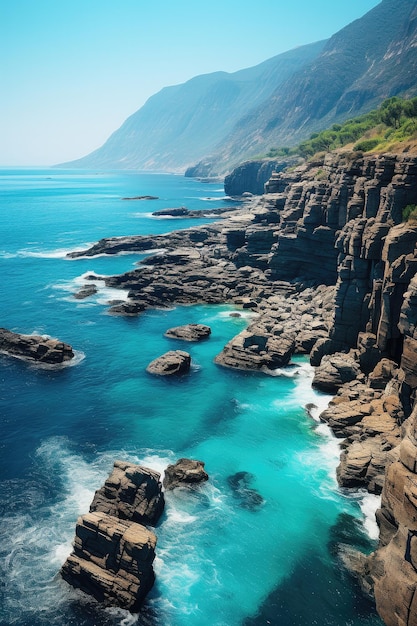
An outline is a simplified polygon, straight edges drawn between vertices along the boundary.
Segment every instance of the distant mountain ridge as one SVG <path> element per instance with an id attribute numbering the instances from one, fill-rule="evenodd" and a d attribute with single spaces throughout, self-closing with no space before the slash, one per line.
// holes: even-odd
<path id="1" fill-rule="evenodd" d="M 198 76 L 180 85 L 167 87 L 150 98 L 142 108 L 128 118 L 119 129 L 114 132 L 103 146 L 85 157 L 69 163 L 75 167 L 93 167 L 182 171 L 212 151 L 221 140 L 231 132 L 236 122 L 250 110 L 265 101 L 276 88 L 295 72 L 318 55 L 323 48 L 325 40 L 294 49 L 274 57 L 256 66 L 233 73 L 219 72 Z"/>
<path id="2" fill-rule="evenodd" d="M 186 174 L 196 176 L 223 175 L 245 160 L 266 153 L 271 147 L 295 145 L 313 133 L 377 107 L 384 100 L 393 95 L 417 96 L 417 0 L 383 0 L 379 5 L 332 36 L 330 40 L 304 46 L 277 56 L 257 66 L 231 74 L 220 72 L 196 77 L 181 85 L 166 88 L 151 98 L 116 131 L 100 149 L 68 165 L 79 167 L 118 168 L 175 171 L 189 170 Z"/>
<path id="3" fill-rule="evenodd" d="M 379 5 L 332 36 L 318 57 L 295 73 L 272 94 L 268 100 L 241 119 L 230 135 L 221 142 L 213 155 L 192 172 L 198 176 L 200 168 L 206 175 L 227 171 L 243 160 L 260 154 L 275 146 L 293 146 L 313 133 L 328 127 L 333 124 L 369 111 L 379 105 L 386 98 L 396 95 L 413 96 L 417 94 L 417 0 L 383 0 Z"/>

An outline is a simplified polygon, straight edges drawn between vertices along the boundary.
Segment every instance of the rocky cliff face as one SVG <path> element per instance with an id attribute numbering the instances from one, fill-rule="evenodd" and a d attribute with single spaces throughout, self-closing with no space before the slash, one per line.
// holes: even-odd
<path id="1" fill-rule="evenodd" d="M 245 193 L 250 193 L 256 195 L 263 195 L 265 190 L 265 185 L 269 180 L 273 172 L 279 172 L 296 163 L 298 159 L 295 157 L 284 159 L 265 159 L 248 161 L 243 163 L 237 167 L 228 175 L 224 178 L 224 184 L 225 194 L 229 196 L 240 196 Z"/>
<path id="2" fill-rule="evenodd" d="M 368 156 L 348 152 L 328 155 L 289 172 L 273 173 L 264 195 L 219 223 L 158 237 L 132 237 L 101 241 L 83 254 L 99 254 L 161 247 L 165 251 L 145 261 L 145 268 L 107 279 L 107 285 L 129 287 L 130 307 L 136 314 L 146 308 L 174 302 L 235 302 L 260 313 L 253 325 L 230 342 L 216 360 L 220 365 L 268 371 L 287 361 L 293 351 L 311 352 L 311 363 L 317 367 L 314 385 L 337 394 L 322 417 L 343 441 L 338 480 L 343 487 L 363 487 L 382 496 L 382 506 L 378 516 L 381 532 L 380 548 L 369 558 L 362 557 L 364 586 L 375 595 L 377 608 L 388 626 L 416 626 L 417 588 L 417 436 L 415 404 L 417 385 L 417 221 L 402 222 L 403 207 L 417 203 L 417 158 L 408 154 Z M 329 295 L 334 298 L 329 308 Z"/>

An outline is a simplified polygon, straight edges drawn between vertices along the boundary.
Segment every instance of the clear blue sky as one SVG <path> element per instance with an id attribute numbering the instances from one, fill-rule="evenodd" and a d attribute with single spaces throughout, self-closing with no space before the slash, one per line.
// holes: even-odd
<path id="1" fill-rule="evenodd" d="M 231 72 L 255 65 L 286 50 L 328 37 L 378 4 L 380 0 L 213 0 L 209 2 L 196 0 L 0 0 L 0 62 L 1 82 L 0 113 L 0 165 L 47 165 L 83 156 L 97 147 L 152 95 L 165 86 L 182 83 L 194 76 L 219 70 Z"/>

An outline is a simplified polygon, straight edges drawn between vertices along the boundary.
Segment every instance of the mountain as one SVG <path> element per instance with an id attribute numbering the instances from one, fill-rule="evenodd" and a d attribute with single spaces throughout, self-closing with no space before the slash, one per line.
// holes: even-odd
<path id="1" fill-rule="evenodd" d="M 77 167 L 113 168 L 184 171 L 191 176 L 223 175 L 244 160 L 258 156 L 277 146 L 293 146 L 317 132 L 334 124 L 369 111 L 391 96 L 413 96 L 417 94 L 417 0 L 383 0 L 379 5 L 332 36 L 330 40 L 301 47 L 277 56 L 254 67 L 230 74 L 222 72 L 198 76 L 183 84 L 165 88 L 152 97 L 115 132 L 101 148 L 83 158 L 68 164 Z"/>
<path id="2" fill-rule="evenodd" d="M 417 95 L 417 0 L 384 0 L 363 17 L 353 22 L 330 38 L 317 58 L 298 70 L 275 90 L 267 100 L 241 118 L 232 131 L 218 146 L 212 157 L 204 161 L 204 174 L 225 172 L 243 160 L 262 153 L 275 146 L 293 146 L 310 135 L 333 124 L 373 109 L 386 98 L 397 95 Z M 192 172 L 199 175 L 199 167 Z"/>
<path id="3" fill-rule="evenodd" d="M 76 167 L 91 167 L 182 171 L 212 151 L 219 142 L 230 133 L 237 122 L 252 109 L 268 99 L 274 90 L 297 71 L 318 56 L 326 43 L 322 41 L 297 48 L 276 56 L 256 66 L 233 73 L 219 72 L 198 76 L 181 85 L 166 87 L 150 98 L 144 106 L 127 119 L 121 127 L 113 133 L 103 146 L 85 157 L 67 164 Z"/>

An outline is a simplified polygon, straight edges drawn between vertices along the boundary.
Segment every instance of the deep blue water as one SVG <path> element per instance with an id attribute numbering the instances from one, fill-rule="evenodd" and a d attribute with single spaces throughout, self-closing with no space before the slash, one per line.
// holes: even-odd
<path id="1" fill-rule="evenodd" d="M 86 273 L 113 274 L 132 269 L 140 254 L 67 261 L 65 254 L 106 236 L 159 233 L 196 224 L 194 220 L 152 219 L 151 211 L 176 206 L 198 209 L 230 205 L 221 187 L 166 174 L 104 173 L 57 170 L 0 170 L 1 205 L 0 244 L 2 312 L 0 325 L 22 333 L 45 333 L 68 342 L 78 351 L 77 365 L 60 370 L 40 369 L 17 360 L 0 357 L 1 402 L 0 475 L 1 532 L 0 537 L 0 625 L 106 626 L 136 624 L 152 626 L 325 625 L 372 626 L 382 624 L 337 562 L 339 543 L 350 542 L 370 551 L 375 530 L 371 512 L 376 503 L 369 495 L 340 493 L 334 477 L 339 450 L 327 429 L 307 416 L 304 407 L 309 401 L 324 406 L 327 399 L 311 390 L 311 371 L 305 359 L 295 358 L 296 367 L 274 378 L 219 369 L 212 360 L 226 342 L 248 323 L 248 313 L 235 319 L 230 306 L 197 306 L 153 311 L 134 319 L 108 316 L 106 302 L 122 294 L 104 288 L 83 302 L 73 298 Z M 131 460 L 161 470 L 182 455 L 204 460 L 211 479 L 197 493 L 168 493 L 166 511 L 157 529 L 156 583 L 139 617 L 115 609 L 104 609 L 63 582 L 57 574 L 71 547 L 77 515 L 87 511 L 95 489 L 101 486 L 115 459 Z M 194 363 L 190 375 L 175 381 L 150 377 L 144 370 L 153 358 L 174 347 L 189 350 Z M 162 337 L 168 327 L 190 322 L 208 323 L 213 331 L 209 341 L 191 346 Z M 262 498 L 262 505 L 233 488 L 233 475 L 245 471 L 250 490 Z M 122 201 L 122 196 L 156 195 L 159 201 Z"/>

